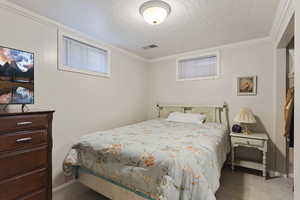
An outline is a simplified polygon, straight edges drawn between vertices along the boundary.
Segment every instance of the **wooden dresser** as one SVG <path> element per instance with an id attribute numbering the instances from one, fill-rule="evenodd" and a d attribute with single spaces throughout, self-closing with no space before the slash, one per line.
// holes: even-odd
<path id="1" fill-rule="evenodd" d="M 0 200 L 52 200 L 52 125 L 53 111 L 39 111 L 17 112 L 7 111 L 9 112 L 0 112 Z"/>

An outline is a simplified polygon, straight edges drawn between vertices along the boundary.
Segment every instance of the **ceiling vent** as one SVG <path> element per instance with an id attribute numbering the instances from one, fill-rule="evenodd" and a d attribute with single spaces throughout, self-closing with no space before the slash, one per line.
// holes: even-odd
<path id="1" fill-rule="evenodd" d="M 152 44 L 147 46 L 141 47 L 145 50 L 156 48 L 159 46 L 155 44 Z"/>

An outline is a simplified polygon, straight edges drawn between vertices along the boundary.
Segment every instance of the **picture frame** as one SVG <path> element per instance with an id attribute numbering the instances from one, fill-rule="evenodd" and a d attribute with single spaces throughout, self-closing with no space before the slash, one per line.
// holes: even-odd
<path id="1" fill-rule="evenodd" d="M 257 76 L 245 76 L 241 77 L 238 77 L 237 80 L 237 95 L 240 96 L 256 96 L 257 94 Z"/>

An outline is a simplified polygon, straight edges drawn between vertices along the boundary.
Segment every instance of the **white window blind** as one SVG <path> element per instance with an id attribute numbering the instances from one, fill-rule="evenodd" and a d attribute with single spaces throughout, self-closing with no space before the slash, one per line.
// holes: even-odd
<path id="1" fill-rule="evenodd" d="M 218 55 L 216 54 L 212 54 L 214 55 L 203 56 L 192 58 L 185 59 L 181 59 L 177 61 L 177 79 L 180 80 L 191 80 L 207 78 L 215 78 L 219 76 Z"/>
<path id="2" fill-rule="evenodd" d="M 81 42 L 65 36 L 63 36 L 63 65 L 74 69 L 74 71 L 83 72 L 87 72 L 98 73 L 104 75 L 109 75 L 108 56 L 108 52 L 105 50 L 91 46 L 91 45 Z"/>

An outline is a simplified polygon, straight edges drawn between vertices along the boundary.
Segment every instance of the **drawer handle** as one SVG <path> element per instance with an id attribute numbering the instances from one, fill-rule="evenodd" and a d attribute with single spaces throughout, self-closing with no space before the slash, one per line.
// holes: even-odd
<path id="1" fill-rule="evenodd" d="M 32 138 L 30 137 L 26 137 L 28 138 L 21 138 L 16 140 L 16 143 L 25 143 L 33 141 L 32 140 Z"/>
<path id="2" fill-rule="evenodd" d="M 33 123 L 29 121 L 27 122 L 19 122 L 18 121 L 17 126 L 24 126 L 32 124 Z"/>

